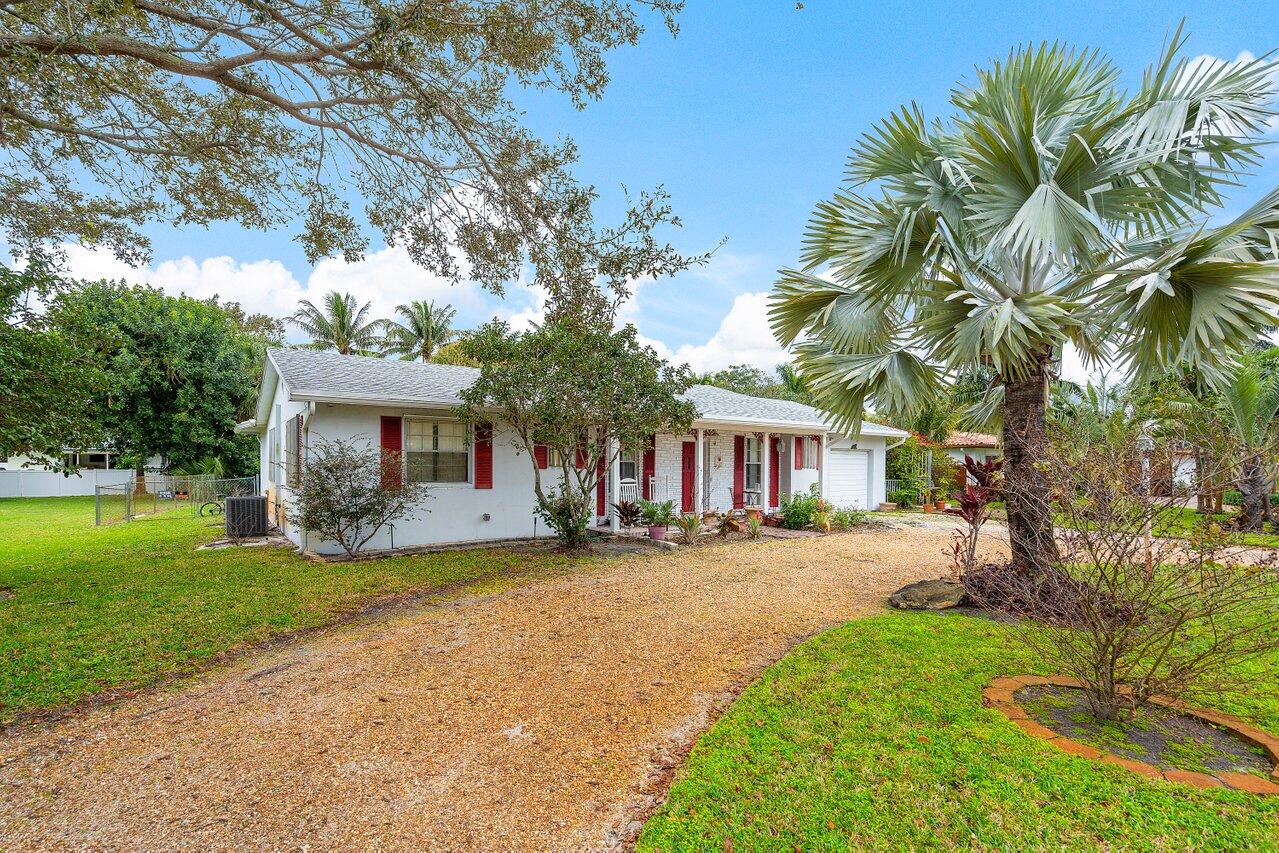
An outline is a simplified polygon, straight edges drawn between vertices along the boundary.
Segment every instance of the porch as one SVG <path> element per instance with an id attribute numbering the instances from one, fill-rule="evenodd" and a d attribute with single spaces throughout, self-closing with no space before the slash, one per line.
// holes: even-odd
<path id="1" fill-rule="evenodd" d="M 755 431 L 709 426 L 699 427 L 684 435 L 659 434 L 653 437 L 644 452 L 620 455 L 606 476 L 603 494 L 607 499 L 597 507 L 601 521 L 613 523 L 613 504 L 642 498 L 657 501 L 673 501 L 677 511 L 698 513 L 757 507 L 769 512 L 777 509 L 782 495 L 809 489 L 815 483 L 823 493 L 827 435 L 776 431 Z"/>

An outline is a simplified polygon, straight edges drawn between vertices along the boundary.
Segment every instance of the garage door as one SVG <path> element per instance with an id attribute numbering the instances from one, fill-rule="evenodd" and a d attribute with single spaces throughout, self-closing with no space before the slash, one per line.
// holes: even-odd
<path id="1" fill-rule="evenodd" d="M 830 458 L 828 468 L 829 481 L 826 492 L 832 503 L 839 507 L 853 507 L 863 509 L 869 508 L 869 450 L 844 450 L 834 449 L 829 451 Z"/>

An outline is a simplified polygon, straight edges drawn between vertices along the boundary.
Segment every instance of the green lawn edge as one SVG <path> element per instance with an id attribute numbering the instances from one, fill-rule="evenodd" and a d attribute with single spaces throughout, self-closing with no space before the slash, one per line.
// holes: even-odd
<path id="1" fill-rule="evenodd" d="M 666 803 L 648 820 L 637 845 L 643 851 L 754 849 L 924 849 L 958 847 L 1010 849 L 1279 849 L 1279 799 L 1232 791 L 1200 791 L 1172 783 L 1148 781 L 1128 771 L 1071 756 L 1023 733 L 1003 716 L 981 705 L 981 688 L 997 674 L 1050 673 L 1015 642 L 1010 628 L 988 620 L 954 615 L 891 613 L 845 624 L 807 641 L 767 670 L 697 742 L 676 777 Z M 1265 659 L 1240 672 L 1259 689 L 1223 697 L 1220 706 L 1275 732 L 1279 725 L 1279 664 Z"/>

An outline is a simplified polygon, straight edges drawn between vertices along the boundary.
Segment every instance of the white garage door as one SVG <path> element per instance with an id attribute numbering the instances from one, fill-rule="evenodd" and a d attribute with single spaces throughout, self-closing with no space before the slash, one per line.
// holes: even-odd
<path id="1" fill-rule="evenodd" d="M 869 450 L 829 450 L 830 458 L 828 468 L 829 481 L 826 492 L 830 501 L 838 507 L 853 507 L 863 509 L 869 508 Z"/>

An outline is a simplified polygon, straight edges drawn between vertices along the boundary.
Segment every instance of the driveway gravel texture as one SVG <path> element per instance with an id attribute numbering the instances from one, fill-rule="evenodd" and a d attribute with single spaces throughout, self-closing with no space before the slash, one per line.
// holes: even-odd
<path id="1" fill-rule="evenodd" d="M 332 628 L 283 648 L 254 653 L 176 688 L 155 690 L 51 724 L 32 724 L 7 734 L 0 745 L 0 850 L 178 850 L 420 849 L 437 850 L 615 849 L 628 847 L 692 742 L 760 671 L 804 638 L 835 624 L 881 610 L 888 594 L 905 583 L 946 574 L 947 532 L 894 525 L 814 538 L 747 543 L 620 557 L 576 573 L 485 597 L 470 597 Z"/>

